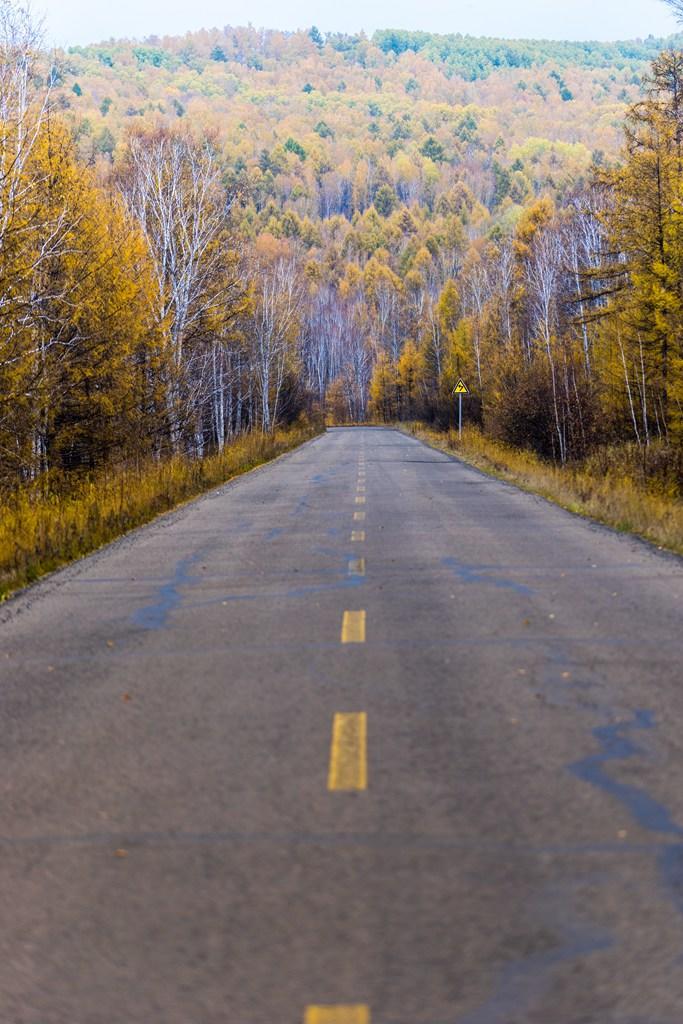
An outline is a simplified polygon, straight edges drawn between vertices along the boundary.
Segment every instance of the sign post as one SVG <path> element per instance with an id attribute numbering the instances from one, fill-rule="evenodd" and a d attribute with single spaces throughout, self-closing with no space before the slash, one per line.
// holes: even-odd
<path id="1" fill-rule="evenodd" d="M 453 393 L 458 395 L 458 430 L 459 440 L 462 436 L 462 401 L 463 395 L 469 395 L 469 390 L 461 377 L 459 379 L 453 391 Z"/>

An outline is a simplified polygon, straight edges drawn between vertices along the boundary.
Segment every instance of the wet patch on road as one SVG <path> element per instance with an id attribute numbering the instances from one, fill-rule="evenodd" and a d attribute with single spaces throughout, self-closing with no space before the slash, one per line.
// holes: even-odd
<path id="1" fill-rule="evenodd" d="M 683 838 L 683 827 L 676 823 L 666 806 L 648 793 L 647 789 L 613 779 L 605 770 L 605 765 L 612 761 L 621 761 L 644 755 L 644 751 L 627 734 L 633 730 L 649 730 L 656 727 L 653 712 L 641 709 L 636 711 L 630 721 L 620 722 L 594 729 L 593 734 L 600 743 L 601 750 L 568 766 L 570 772 L 583 781 L 587 782 L 620 802 L 626 809 L 637 825 L 646 831 L 657 835 Z M 653 847 L 658 874 L 663 890 L 678 913 L 683 915 L 683 843 L 660 843 Z"/>
<path id="2" fill-rule="evenodd" d="M 600 681 L 567 654 L 566 643 L 558 639 L 547 653 L 553 670 L 543 674 L 542 690 L 549 690 L 548 702 L 565 709 L 579 705 L 583 711 L 599 715 L 604 723 L 591 730 L 599 749 L 566 766 L 569 773 L 622 805 L 636 825 L 661 839 L 650 844 L 640 842 L 606 847 L 603 852 L 623 856 L 638 854 L 653 858 L 662 893 L 678 914 L 683 915 L 683 841 L 666 841 L 672 837 L 683 840 L 683 827 L 676 822 L 670 810 L 643 785 L 620 781 L 610 774 L 608 765 L 649 756 L 649 751 L 635 740 L 633 733 L 645 733 L 658 727 L 653 712 L 648 709 L 632 710 L 615 721 L 617 713 L 593 691 L 596 702 L 586 703 L 586 690 L 601 689 Z M 600 924 L 573 923 L 561 935 L 561 945 L 547 951 L 536 952 L 503 968 L 490 998 L 471 1013 L 458 1018 L 458 1024 L 502 1024 L 537 1007 L 552 982 L 554 969 L 573 959 L 578 961 L 617 945 L 618 937 L 609 935 Z M 572 893 L 564 895 L 553 916 L 542 912 L 539 918 L 549 926 L 572 918 Z M 635 1019 L 609 1018 L 624 1024 L 635 1024 Z M 680 962 L 672 950 L 671 967 L 675 970 Z M 559 675 L 567 678 L 566 683 L 559 683 L 558 669 L 564 669 Z"/>
<path id="3" fill-rule="evenodd" d="M 189 570 L 199 561 L 201 555 L 197 553 L 180 560 L 176 565 L 172 578 L 158 588 L 154 601 L 135 611 L 132 616 L 134 624 L 148 630 L 160 629 L 165 626 L 172 611 L 180 605 L 182 601 L 181 586 L 191 586 L 199 581 L 200 577 L 192 575 Z"/>
<path id="4" fill-rule="evenodd" d="M 490 570 L 494 567 L 484 565 L 473 565 L 462 562 L 452 557 L 443 558 L 441 564 L 455 573 L 459 580 L 466 583 L 479 583 L 489 584 L 500 589 L 507 589 L 524 596 L 532 596 L 535 592 L 532 588 L 525 584 L 499 576 L 492 575 Z"/>
<path id="5" fill-rule="evenodd" d="M 640 709 L 635 712 L 632 720 L 595 728 L 592 735 L 600 742 L 601 750 L 569 765 L 569 771 L 578 778 L 600 789 L 623 804 L 636 823 L 645 830 L 659 834 L 683 836 L 683 829 L 673 821 L 667 808 L 642 788 L 615 780 L 605 770 L 605 765 L 612 761 L 621 761 L 644 755 L 644 751 L 630 739 L 628 733 L 633 730 L 648 730 L 656 727 L 652 712 Z"/>

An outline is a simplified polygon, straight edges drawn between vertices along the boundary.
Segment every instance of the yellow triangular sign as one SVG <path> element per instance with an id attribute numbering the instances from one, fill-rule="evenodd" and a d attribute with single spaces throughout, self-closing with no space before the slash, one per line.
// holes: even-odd
<path id="1" fill-rule="evenodd" d="M 460 377 L 453 391 L 454 394 L 469 394 L 469 390 L 463 380 Z"/>

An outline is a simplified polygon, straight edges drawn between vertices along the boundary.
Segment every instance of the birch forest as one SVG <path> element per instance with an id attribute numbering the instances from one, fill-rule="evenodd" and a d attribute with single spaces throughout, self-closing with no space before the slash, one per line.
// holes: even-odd
<path id="1" fill-rule="evenodd" d="M 465 418 L 487 435 L 565 465 L 605 450 L 646 452 L 674 488 L 683 476 L 683 58 L 681 38 L 608 44 L 536 43 L 387 31 L 368 37 L 227 27 L 176 38 L 121 41 L 50 53 L 31 14 L 9 0 L 0 2 L 0 487 L 6 493 L 46 479 L 56 488 L 103 467 L 179 455 L 193 459 L 220 451 L 242 434 L 323 417 L 328 423 L 411 420 L 446 428 L 455 422 L 454 386 L 460 376 L 468 383 Z"/>

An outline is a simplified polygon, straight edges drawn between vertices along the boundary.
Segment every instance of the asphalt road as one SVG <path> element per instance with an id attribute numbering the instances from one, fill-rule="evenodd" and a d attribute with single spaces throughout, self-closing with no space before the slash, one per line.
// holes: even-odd
<path id="1" fill-rule="evenodd" d="M 337 429 L 49 578 L 0 608 L 0 1024 L 682 1024 L 683 1012 L 683 562 L 491 479 L 390 429 Z"/>

